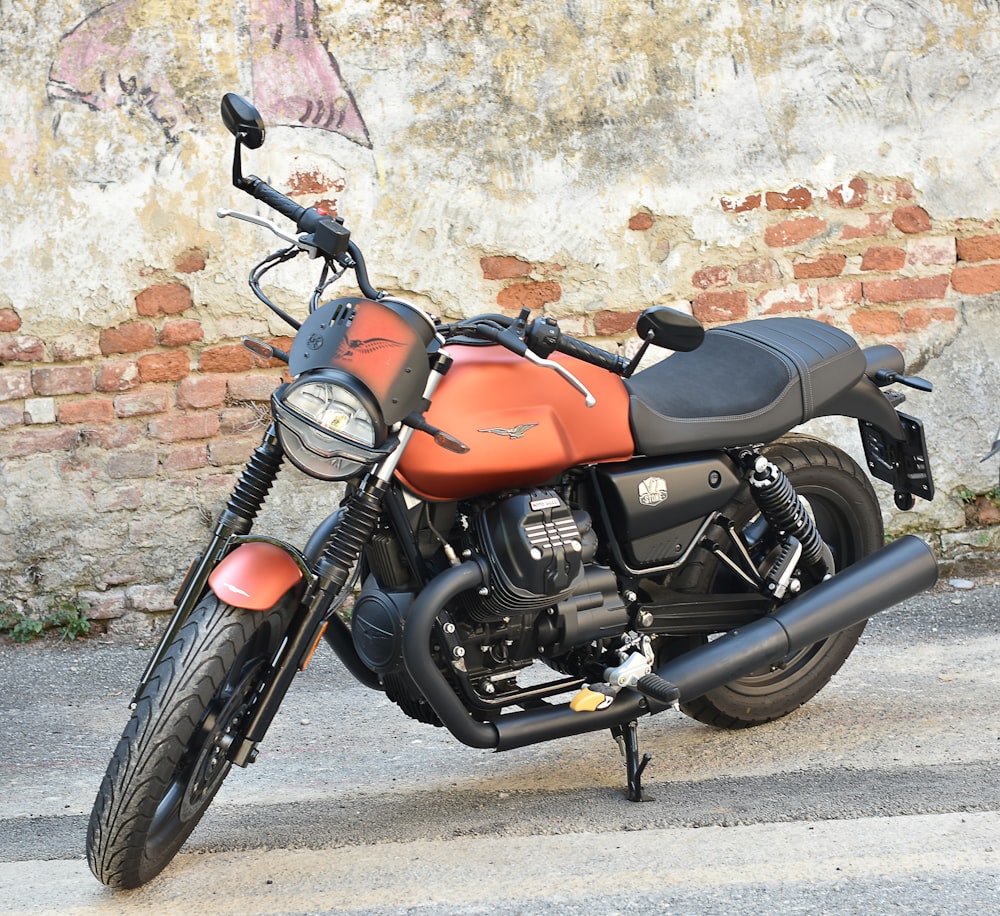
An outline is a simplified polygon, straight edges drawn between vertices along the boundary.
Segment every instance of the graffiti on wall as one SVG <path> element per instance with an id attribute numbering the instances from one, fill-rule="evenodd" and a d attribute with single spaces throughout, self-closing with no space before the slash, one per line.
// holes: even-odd
<path id="1" fill-rule="evenodd" d="M 170 48 L 170 23 L 156 21 L 157 9 L 142 9 L 144 0 L 116 0 L 87 16 L 60 40 L 50 71 L 47 89 L 49 98 L 81 103 L 98 112 L 133 103 L 142 104 L 161 127 L 168 140 L 174 141 L 182 130 L 197 128 L 202 116 L 197 102 L 176 77 L 179 58 L 190 51 L 178 38 Z M 254 99 L 273 124 L 312 127 L 334 132 L 363 147 L 371 146 L 365 121 L 318 26 L 318 9 L 315 0 L 248 0 L 248 51 Z"/>

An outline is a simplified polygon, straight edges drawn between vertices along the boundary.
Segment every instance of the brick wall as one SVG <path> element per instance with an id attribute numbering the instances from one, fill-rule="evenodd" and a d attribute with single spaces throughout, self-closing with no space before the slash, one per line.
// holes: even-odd
<path id="1" fill-rule="evenodd" d="M 169 608 L 174 587 L 191 555 L 200 547 L 243 462 L 258 443 L 270 393 L 282 377 L 283 367 L 256 359 L 234 339 L 221 337 L 192 293 L 199 275 L 210 272 L 203 251 L 185 251 L 135 296 L 130 316 L 116 325 L 49 340 L 26 332 L 16 309 L 0 308 L 0 476 L 9 492 L 6 516 L 19 518 L 17 530 L 0 533 L 6 595 L 30 604 L 47 594 L 81 593 L 97 618 L 138 619 Z M 844 328 L 864 343 L 895 342 L 919 368 L 939 344 L 953 339 L 965 305 L 1000 290 L 1000 228 L 987 219 L 935 220 L 906 181 L 855 177 L 833 188 L 762 189 L 716 201 L 717 214 L 736 228 L 740 244 L 710 247 L 690 241 L 671 218 L 638 207 L 621 230 L 628 240 L 645 243 L 647 260 L 672 258 L 674 283 L 668 299 L 710 325 L 769 315 L 810 315 Z M 558 315 L 567 331 L 611 346 L 634 343 L 635 302 L 615 306 L 598 295 L 597 307 L 579 308 L 593 275 L 583 265 L 529 262 L 518 255 L 482 256 L 479 264 L 487 296 L 480 307 L 514 313 L 523 306 Z M 56 476 L 71 498 L 52 500 L 47 490 Z M 322 515 L 311 510 L 296 513 L 308 530 Z M 288 338 L 273 339 L 287 350 Z M 32 494 L 33 480 L 45 490 Z"/>
<path id="2" fill-rule="evenodd" d="M 814 191 L 800 186 L 720 198 L 718 207 L 746 236 L 739 248 L 695 249 L 684 257 L 672 296 L 708 326 L 763 316 L 805 314 L 843 328 L 864 343 L 894 342 L 912 359 L 925 359 L 927 342 L 950 334 L 963 300 L 1000 291 L 1000 228 L 993 220 L 965 219 L 938 222 L 917 200 L 912 186 L 906 180 L 878 180 L 856 177 L 834 187 Z M 558 264 L 528 264 L 516 257 L 483 257 L 483 277 L 497 286 L 497 303 L 506 310 L 550 307 L 562 299 Z M 629 340 L 640 309 L 603 309 L 571 320 L 574 331 L 609 342 Z M 628 222 L 630 232 L 657 234 L 660 218 L 641 209 Z"/>

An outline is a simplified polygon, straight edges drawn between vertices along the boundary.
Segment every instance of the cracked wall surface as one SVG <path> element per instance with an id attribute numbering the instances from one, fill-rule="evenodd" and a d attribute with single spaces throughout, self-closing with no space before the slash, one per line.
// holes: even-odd
<path id="1" fill-rule="evenodd" d="M 231 89 L 253 98 L 268 124 L 267 144 L 247 158 L 247 168 L 309 205 L 321 202 L 344 217 L 368 258 L 373 281 L 448 318 L 529 305 L 589 339 L 634 353 L 634 315 L 651 304 L 675 304 L 711 324 L 768 315 L 811 315 L 849 330 L 865 345 L 890 341 L 903 349 L 912 368 L 936 382 L 934 395 L 910 394 L 909 409 L 925 418 L 940 496 L 907 516 L 885 511 L 893 530 L 913 527 L 959 541 L 965 516 L 958 492 L 983 493 L 997 484 L 996 465 L 980 464 L 998 426 L 1000 216 L 1000 4 L 993 2 L 719 2 L 704 8 L 657 0 L 496 3 L 241 0 L 233 4 L 128 0 L 100 3 L 0 0 L 0 205 L 0 571 L 9 597 L 30 604 L 47 594 L 83 592 L 97 612 L 116 619 L 167 609 L 174 587 L 258 436 L 267 397 L 282 372 L 239 347 L 241 334 L 285 340 L 288 329 L 259 306 L 245 285 L 247 269 L 275 245 L 259 229 L 216 218 L 217 206 L 263 210 L 230 186 L 231 139 L 218 120 L 218 98 Z M 334 499 L 325 489 L 289 472 L 265 522 L 298 538 Z M 275 299 L 300 315 L 317 277 L 299 263 L 276 272 Z M 816 427 L 858 453 L 854 424 L 824 421 Z"/>

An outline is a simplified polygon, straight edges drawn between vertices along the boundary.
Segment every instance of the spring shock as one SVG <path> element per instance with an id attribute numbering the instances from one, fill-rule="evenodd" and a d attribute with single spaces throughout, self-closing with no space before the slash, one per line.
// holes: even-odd
<path id="1" fill-rule="evenodd" d="M 755 459 L 749 481 L 755 501 L 771 527 L 783 535 L 796 538 L 802 546 L 802 560 L 813 570 L 823 576 L 832 571 L 827 560 L 827 548 L 813 519 L 787 477 L 779 467 L 762 455 L 758 455 Z"/>

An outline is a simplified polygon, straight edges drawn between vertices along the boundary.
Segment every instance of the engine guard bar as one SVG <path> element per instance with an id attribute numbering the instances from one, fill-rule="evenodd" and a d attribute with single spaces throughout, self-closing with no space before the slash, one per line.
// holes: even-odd
<path id="1" fill-rule="evenodd" d="M 775 612 L 667 662 L 654 673 L 679 690 L 681 701 L 691 700 L 858 623 L 931 587 L 937 580 L 937 564 L 931 549 L 916 536 L 906 535 L 805 593 Z M 491 724 L 474 720 L 436 665 L 428 649 L 436 617 L 444 605 L 465 590 L 479 586 L 486 580 L 482 568 L 472 559 L 443 572 L 422 591 L 412 607 L 403 636 L 403 655 L 406 669 L 444 725 L 459 740 L 469 746 L 502 751 L 624 724 L 644 714 L 659 712 L 668 705 L 630 689 L 622 690 L 611 705 L 595 712 L 574 712 L 568 704 L 507 714 Z"/>

